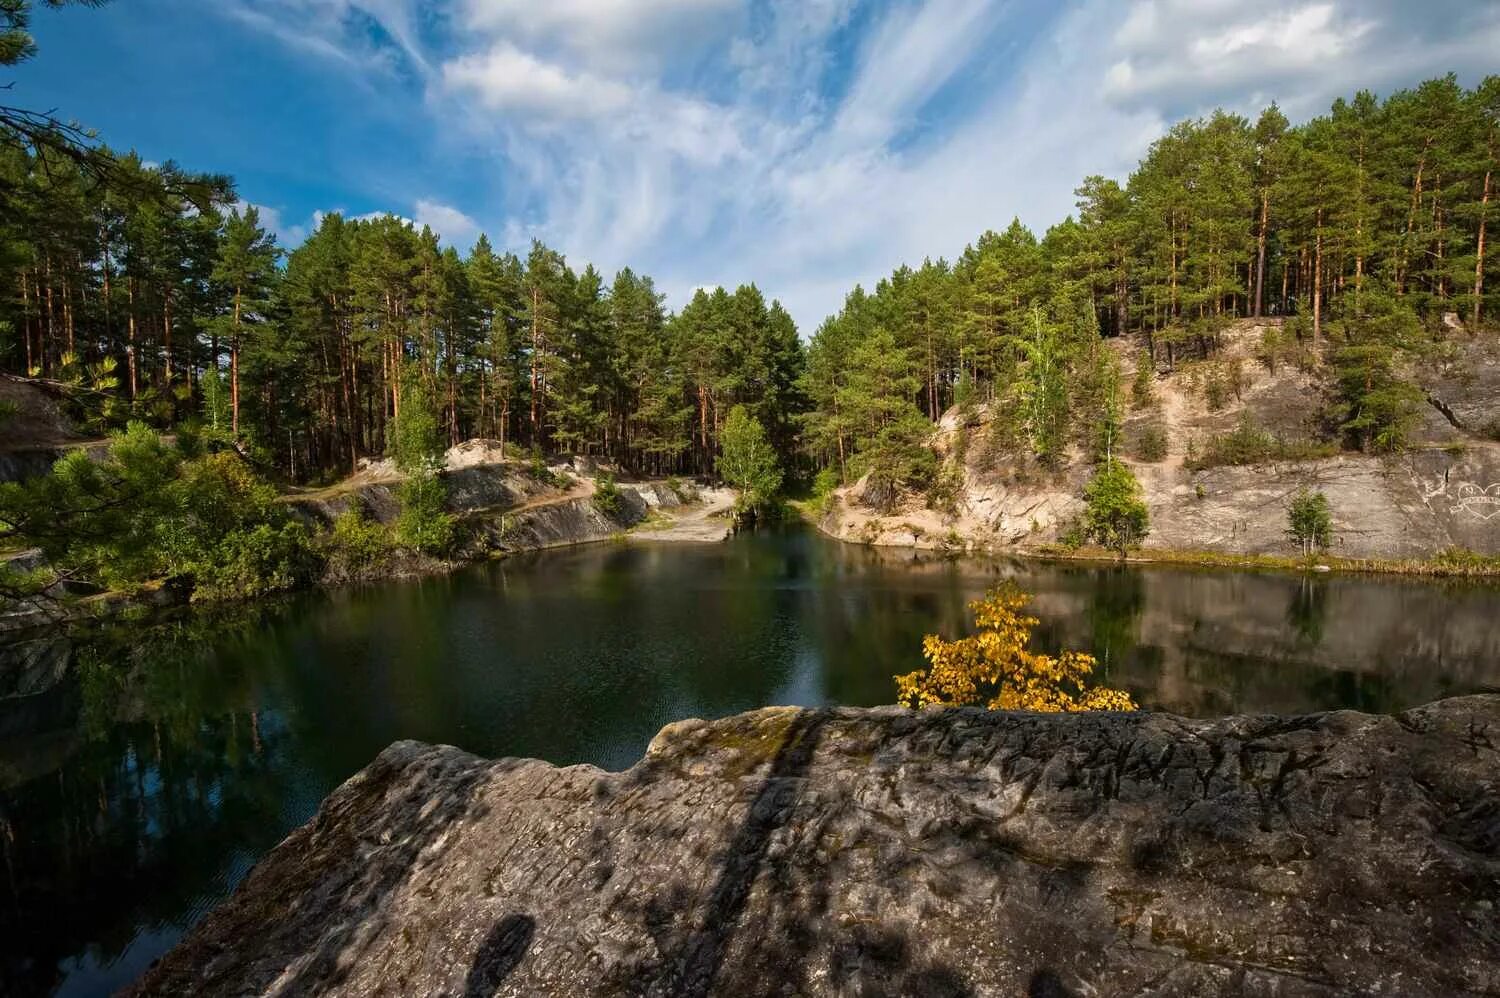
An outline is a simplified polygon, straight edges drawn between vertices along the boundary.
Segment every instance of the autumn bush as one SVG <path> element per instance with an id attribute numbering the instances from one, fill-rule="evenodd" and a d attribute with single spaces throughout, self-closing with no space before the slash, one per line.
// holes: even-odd
<path id="1" fill-rule="evenodd" d="M 1012 583 L 1005 583 L 970 604 L 978 630 L 974 635 L 950 641 L 931 633 L 924 638 L 923 651 L 929 667 L 896 677 L 899 703 L 910 707 L 982 705 L 994 710 L 1027 710 L 1043 712 L 1066 712 L 1137 709 L 1131 697 L 1124 691 L 1087 683 L 1097 661 L 1085 652 L 1067 651 L 1056 657 L 1029 651 L 1030 638 L 1039 620 L 1022 612 L 1032 598 Z"/>

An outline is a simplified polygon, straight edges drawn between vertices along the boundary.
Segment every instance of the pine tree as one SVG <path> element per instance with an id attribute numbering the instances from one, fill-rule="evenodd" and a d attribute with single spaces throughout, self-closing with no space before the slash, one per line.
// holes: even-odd
<path id="1" fill-rule="evenodd" d="M 236 438 L 240 432 L 240 360 L 241 340 L 248 319 L 254 321 L 262 316 L 276 274 L 276 266 L 280 253 L 275 244 L 275 238 L 260 226 L 258 208 L 249 204 L 242 214 L 238 209 L 232 210 L 224 223 L 219 239 L 218 256 L 212 278 L 229 295 L 230 409 L 231 415 L 230 432 Z M 217 372 L 220 359 L 215 348 L 210 359 L 210 366 Z"/>

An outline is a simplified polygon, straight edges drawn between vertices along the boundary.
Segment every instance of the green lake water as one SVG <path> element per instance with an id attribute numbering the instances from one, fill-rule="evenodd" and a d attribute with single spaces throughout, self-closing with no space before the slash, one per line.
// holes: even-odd
<path id="1" fill-rule="evenodd" d="M 0 658 L 0 994 L 99 994 L 128 983 L 231 890 L 252 863 L 313 814 L 322 798 L 394 739 L 446 742 L 486 756 L 515 755 L 618 769 L 632 765 L 661 725 L 685 717 L 714 717 L 770 704 L 875 705 L 893 700 L 892 674 L 918 666 L 924 632 L 961 633 L 967 602 L 1000 577 L 1013 577 L 1034 594 L 1040 647 L 1088 649 L 1101 660 L 1101 679 L 1129 690 L 1143 706 L 1202 717 L 1241 711 L 1295 712 L 1331 708 L 1395 711 L 1447 695 L 1500 688 L 1500 588 L 1403 580 L 955 560 L 842 545 L 807 532 L 742 536 L 720 545 L 607 544 L 511 559 L 439 578 L 304 595 L 250 612 L 189 616 L 164 624 L 122 626 L 85 638 L 12 642 Z"/>

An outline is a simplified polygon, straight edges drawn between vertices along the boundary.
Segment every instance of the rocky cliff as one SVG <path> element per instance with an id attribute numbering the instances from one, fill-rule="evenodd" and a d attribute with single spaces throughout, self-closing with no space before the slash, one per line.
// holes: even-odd
<path id="1" fill-rule="evenodd" d="M 600 471 L 585 458 L 539 471 L 505 456 L 497 441 L 473 438 L 447 450 L 442 475 L 447 491 L 446 509 L 459 520 L 460 556 L 466 558 L 591 542 L 615 537 L 646 519 L 652 510 L 678 509 L 686 503 L 668 483 L 651 481 L 620 483 L 613 503 L 597 502 L 595 474 Z M 332 488 L 293 494 L 287 497 L 295 513 L 319 529 L 331 526 L 338 516 L 351 509 L 360 509 L 369 519 L 393 525 L 400 514 L 399 488 L 403 479 L 391 461 L 368 461 L 359 473 Z"/>
<path id="2" fill-rule="evenodd" d="M 1142 485 L 1152 518 L 1145 549 L 1206 550 L 1240 554 L 1293 554 L 1284 512 L 1291 497 L 1304 487 L 1325 492 L 1334 518 L 1333 554 L 1353 558 L 1422 558 L 1452 546 L 1495 555 L 1500 547 L 1500 343 L 1491 338 L 1464 338 L 1443 361 L 1410 373 L 1428 399 L 1412 428 L 1409 448 L 1395 455 L 1334 453 L 1332 404 L 1326 378 L 1285 363 L 1270 370 L 1259 356 L 1264 337 L 1275 323 L 1242 320 L 1224 330 L 1216 361 L 1157 370 L 1150 404 L 1130 408 L 1116 454 L 1131 466 Z M 1081 495 L 1093 465 L 1076 445 L 1057 468 L 1043 469 L 1014 458 L 1014 444 L 996 445 L 995 430 L 1006 414 L 988 404 L 946 413 L 931 444 L 959 484 L 950 507 L 910 494 L 894 510 L 876 510 L 865 500 L 862 483 L 840 490 L 820 526 L 840 539 L 865 543 L 994 551 L 1025 550 L 1056 542 L 1083 507 Z M 1203 455 L 1213 442 L 1247 425 L 1270 438 L 1301 447 L 1311 457 L 1204 466 Z M 1160 434 L 1165 449 L 1146 461 L 1136 443 L 1149 428 Z M 1234 382 L 1222 399 L 1208 399 L 1205 386 L 1213 376 Z M 1125 343 L 1116 343 L 1127 378 L 1135 363 Z"/>
<path id="3" fill-rule="evenodd" d="M 334 793 L 319 814 L 253 870 L 236 894 L 139 982 L 134 994 L 765 995 L 1478 995 L 1500 990 L 1500 696 L 1475 696 L 1441 702 L 1394 717 L 1339 712 L 1302 717 L 1234 717 L 1203 723 L 1162 714 L 1054 716 L 957 711 L 767 709 L 718 722 L 683 721 L 662 731 L 637 767 L 620 774 L 520 760 L 484 761 L 454 749 L 399 742 Z"/>

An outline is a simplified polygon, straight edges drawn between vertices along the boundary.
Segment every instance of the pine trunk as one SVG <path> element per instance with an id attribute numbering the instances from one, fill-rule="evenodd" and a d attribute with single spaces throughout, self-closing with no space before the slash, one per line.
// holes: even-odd
<path id="1" fill-rule="evenodd" d="M 128 377 L 131 400 L 135 402 L 138 395 L 137 324 L 135 306 L 135 294 L 136 282 L 132 277 L 128 282 L 128 322 L 127 357 Z"/>
<path id="2" fill-rule="evenodd" d="M 1257 261 L 1255 279 L 1255 294 L 1252 317 L 1261 318 L 1263 310 L 1263 289 L 1267 239 L 1269 196 L 1269 187 L 1262 190 L 1262 199 L 1257 251 Z"/>
<path id="3" fill-rule="evenodd" d="M 1486 239 L 1487 207 L 1490 199 L 1492 178 L 1492 170 L 1486 170 L 1484 180 L 1477 235 L 1475 277 L 1474 284 L 1471 332 L 1478 333 L 1482 314 L 1482 301 Z"/>
<path id="4" fill-rule="evenodd" d="M 1315 349 L 1321 340 L 1322 273 L 1322 227 L 1323 211 L 1321 207 L 1316 212 L 1315 246 L 1312 283 L 1313 303 L 1313 342 Z"/>
<path id="5" fill-rule="evenodd" d="M 242 289 L 237 286 L 235 291 L 234 306 L 234 330 L 231 342 L 231 435 L 238 440 L 239 432 L 240 390 L 239 385 L 239 353 L 241 330 L 242 302 Z M 217 353 L 214 358 L 214 367 L 215 377 L 218 378 Z"/>

